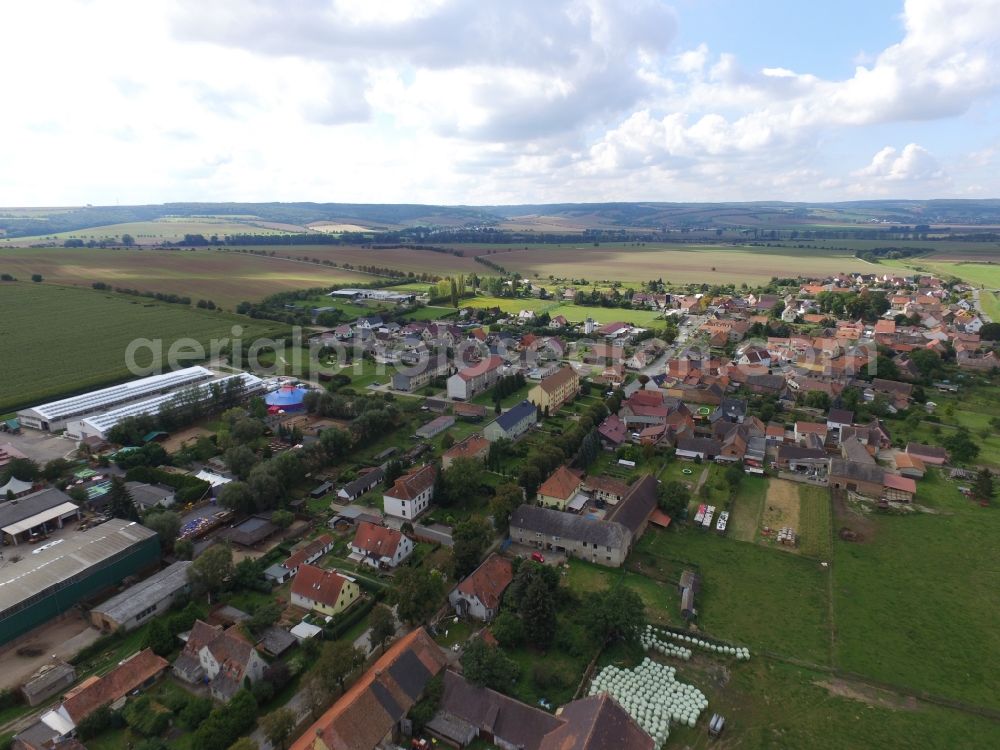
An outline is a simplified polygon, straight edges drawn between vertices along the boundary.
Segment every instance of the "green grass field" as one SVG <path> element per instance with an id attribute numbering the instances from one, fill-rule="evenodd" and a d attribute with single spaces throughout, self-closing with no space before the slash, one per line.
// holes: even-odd
<path id="1" fill-rule="evenodd" d="M 752 476 L 747 476 L 741 482 L 738 493 L 735 499 L 728 526 L 729 535 L 735 540 L 747 542 L 753 542 L 757 536 L 760 517 L 767 491 L 768 480 L 764 477 Z"/>
<path id="2" fill-rule="evenodd" d="M 837 633 L 836 661 L 840 667 L 893 683 L 980 705 L 1000 708 L 1000 674 L 993 666 L 1000 662 L 1000 631 L 995 627 L 1000 615 L 1000 601 L 995 594 L 1000 586 L 1000 572 L 995 551 L 1000 528 L 1000 516 L 996 508 L 982 508 L 961 496 L 956 485 L 931 471 L 918 485 L 918 502 L 936 509 L 940 513 L 876 517 L 874 530 L 863 543 L 834 542 L 834 604 Z"/>
<path id="3" fill-rule="evenodd" d="M 691 529 L 679 528 L 666 531 L 648 530 L 636 547 L 641 562 L 646 552 L 666 560 L 681 561 L 698 567 L 704 581 L 697 602 L 699 626 L 712 635 L 747 645 L 753 649 L 763 649 L 821 664 L 829 664 L 829 624 L 827 598 L 827 572 L 814 561 L 795 555 Z M 675 588 L 671 593 L 670 614 L 680 610 Z"/>
<path id="4" fill-rule="evenodd" d="M 5 312 L 0 327 L 5 356 L 0 361 L 0 413 L 130 378 L 125 357 L 129 343 L 138 338 L 162 340 L 164 354 L 174 340 L 189 337 L 206 344 L 210 339 L 231 337 L 233 325 L 243 326 L 243 341 L 280 332 L 283 326 L 265 321 L 253 321 L 247 318 L 97 291 L 20 281 L 0 285 Z M 139 356 L 140 364 L 145 365 L 149 361 Z"/>

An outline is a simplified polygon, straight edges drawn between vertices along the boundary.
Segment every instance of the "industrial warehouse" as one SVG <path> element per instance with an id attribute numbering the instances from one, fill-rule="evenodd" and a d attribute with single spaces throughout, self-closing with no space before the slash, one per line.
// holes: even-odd
<path id="1" fill-rule="evenodd" d="M 119 585 L 124 579 L 156 566 L 160 558 L 160 546 L 156 533 L 134 522 L 112 519 L 97 527 L 54 540 L 36 548 L 15 561 L 10 556 L 0 571 L 0 646 L 28 633 L 35 628 L 50 621 L 78 604 Z"/>
<path id="2" fill-rule="evenodd" d="M 25 409 L 18 413 L 21 425 L 52 432 L 64 430 L 68 436 L 78 439 L 93 437 L 105 440 L 109 431 L 126 418 L 157 413 L 162 406 L 180 397 L 199 399 L 209 399 L 213 389 L 222 389 L 223 393 L 235 383 L 239 383 L 241 395 L 250 395 L 264 391 L 264 381 L 247 372 L 216 379 L 213 371 L 197 366 L 160 375 L 156 375 L 73 397 Z"/>

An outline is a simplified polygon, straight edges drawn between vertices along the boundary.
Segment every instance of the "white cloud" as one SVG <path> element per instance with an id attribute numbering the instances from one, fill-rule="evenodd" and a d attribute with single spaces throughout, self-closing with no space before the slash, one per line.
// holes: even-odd
<path id="1" fill-rule="evenodd" d="M 731 51 L 712 51 L 711 39 L 686 50 L 672 47 L 680 17 L 660 0 L 478 0 L 265 0 L 202 2 L 191 0 L 66 0 L 52 4 L 0 5 L 0 25 L 16 30 L 0 49 L 7 109 L 0 121 L 0 204 L 184 200 L 301 200 L 471 202 L 661 199 L 830 198 L 891 191 L 997 192 L 992 144 L 969 144 L 978 155 L 940 154 L 952 174 L 918 144 L 881 150 L 869 164 L 870 144 L 846 157 L 830 150 L 842 133 L 879 129 L 878 142 L 932 142 L 910 131 L 912 122 L 952 121 L 1000 92 L 1000 0 L 911 0 L 902 7 L 899 42 L 861 59 L 850 77 L 832 81 L 803 70 L 776 45 L 769 66 L 751 70 Z"/>

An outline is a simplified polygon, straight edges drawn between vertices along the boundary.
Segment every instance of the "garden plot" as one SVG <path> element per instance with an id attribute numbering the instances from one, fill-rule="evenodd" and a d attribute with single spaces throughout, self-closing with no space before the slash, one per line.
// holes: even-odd
<path id="1" fill-rule="evenodd" d="M 773 539 L 780 529 L 789 527 L 797 532 L 800 526 L 800 505 L 799 488 L 797 484 L 788 480 L 772 479 L 769 483 L 761 519 L 761 533 Z"/>

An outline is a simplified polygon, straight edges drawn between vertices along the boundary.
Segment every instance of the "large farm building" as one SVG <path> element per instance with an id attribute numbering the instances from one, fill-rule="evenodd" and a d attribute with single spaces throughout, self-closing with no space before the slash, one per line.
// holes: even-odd
<path id="1" fill-rule="evenodd" d="M 239 382 L 242 396 L 257 393 L 264 389 L 264 382 L 248 372 L 216 379 L 212 371 L 200 366 L 196 366 L 172 372 L 148 377 L 111 387 L 25 409 L 18 413 L 22 425 L 36 429 L 54 432 L 65 430 L 69 436 L 79 439 L 92 436 L 104 439 L 112 428 L 126 418 L 146 414 L 157 414 L 161 406 L 183 394 L 194 394 L 199 398 L 208 398 L 213 388 L 227 389 L 234 382 Z"/>
<path id="2" fill-rule="evenodd" d="M 134 522 L 113 519 L 101 525 L 35 549 L 16 562 L 8 562 L 0 571 L 0 646 L 9 642 L 52 620 L 81 602 L 120 585 L 123 579 L 155 566 L 160 558 L 160 547 L 156 533 Z"/>

